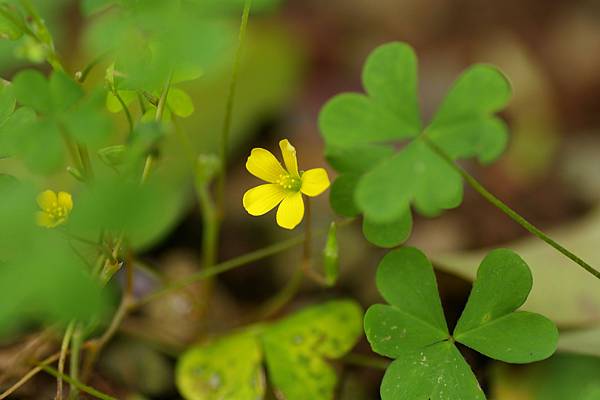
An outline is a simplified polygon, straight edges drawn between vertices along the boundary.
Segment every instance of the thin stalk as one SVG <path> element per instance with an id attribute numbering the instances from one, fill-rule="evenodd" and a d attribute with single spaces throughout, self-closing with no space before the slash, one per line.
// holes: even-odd
<path id="1" fill-rule="evenodd" d="M 37 25 L 44 37 L 40 37 L 37 33 L 28 28 L 24 32 L 46 47 L 48 52 L 46 59 L 55 71 L 65 71 L 65 70 L 56 51 L 52 37 L 50 34 L 44 21 L 29 0 L 20 0 L 20 3 Z"/>
<path id="2" fill-rule="evenodd" d="M 23 347 L 16 355 L 11 358 L 7 365 L 16 366 L 20 365 L 33 356 L 32 355 L 54 337 L 54 328 L 50 327 L 39 333 L 35 334 L 31 340 L 26 344 Z M 0 374 L 0 387 L 3 386 L 5 380 L 7 380 L 13 371 L 11 369 L 7 369 Z"/>
<path id="3" fill-rule="evenodd" d="M 78 144 L 77 147 L 80 159 L 82 163 L 83 171 L 85 178 L 88 183 L 94 179 L 94 173 L 89 154 L 87 147 L 83 144 Z"/>
<path id="4" fill-rule="evenodd" d="M 305 277 L 302 267 L 296 268 L 291 278 L 283 289 L 281 290 L 261 307 L 255 318 L 251 320 L 262 321 L 276 314 L 295 297 L 300 289 Z"/>
<path id="5" fill-rule="evenodd" d="M 112 91 L 112 93 L 119 102 L 126 116 L 127 122 L 128 122 L 129 134 L 130 136 L 133 132 L 134 128 L 134 122 L 130 111 L 127 105 L 120 94 L 119 95 L 118 90 L 117 90 L 113 87 L 111 91 Z"/>
<path id="6" fill-rule="evenodd" d="M 79 374 L 80 360 L 81 350 L 83 339 L 83 326 L 80 324 L 78 324 L 74 332 L 71 345 L 71 352 L 69 370 L 71 377 L 75 380 L 79 380 Z M 79 395 L 77 386 L 72 383 L 70 385 L 69 397 L 67 398 L 70 400 L 77 400 Z"/>
<path id="7" fill-rule="evenodd" d="M 422 140 L 439 156 L 449 164 L 455 171 L 459 173 L 466 182 L 477 192 L 489 202 L 530 233 L 542 240 L 600 280 L 600 272 L 596 269 L 566 248 L 558 243 L 503 202 L 490 192 L 470 174 L 456 163 L 445 151 L 425 136 L 421 136 Z"/>
<path id="8" fill-rule="evenodd" d="M 72 139 L 65 129 L 61 125 L 61 134 L 68 150 L 73 163 L 74 163 L 79 172 L 84 174 L 85 179 L 85 173 L 83 163 L 80 157 L 76 143 Z"/>
<path id="9" fill-rule="evenodd" d="M 295 237 L 243 255 L 212 266 L 174 282 L 163 288 L 137 301 L 132 307 L 137 308 L 177 291 L 187 287 L 201 280 L 209 278 L 225 272 L 277 254 L 299 245 L 305 241 L 303 235 L 299 235 Z"/>
<path id="10" fill-rule="evenodd" d="M 81 382 L 52 368 L 47 365 L 39 364 L 39 368 L 44 371 L 51 375 L 68 383 L 76 387 L 80 390 L 98 399 L 105 400 L 118 400 L 116 398 L 101 392 L 94 388 L 84 384 Z"/>
<path id="11" fill-rule="evenodd" d="M 84 83 L 88 76 L 91 71 L 100 63 L 105 59 L 109 52 L 105 52 L 107 53 L 102 54 L 94 59 L 84 67 L 84 69 L 75 73 L 75 77 L 78 82 L 80 83 Z"/>
<path id="12" fill-rule="evenodd" d="M 305 231 L 304 252 L 301 267 L 304 274 L 306 276 L 321 286 L 327 286 L 326 279 L 312 268 L 312 215 L 310 197 L 305 197 L 306 200 L 305 205 Z"/>
<path id="13" fill-rule="evenodd" d="M 118 309 L 114 314 L 108 329 L 103 334 L 100 338 L 92 342 L 82 370 L 82 380 L 87 381 L 91 374 L 94 365 L 100 353 L 108 342 L 109 342 L 118 330 L 123 320 L 127 314 L 130 305 L 132 301 L 131 297 L 127 295 L 124 295 Z"/>
<path id="14" fill-rule="evenodd" d="M 64 369 L 68 350 L 69 346 L 73 333 L 75 325 L 75 321 L 71 321 L 68 325 L 64 335 L 61 345 L 61 349 L 58 364 L 58 370 L 61 374 L 64 373 Z M 57 385 L 56 400 L 63 400 L 63 380 L 59 378 L 57 380 Z"/>
<path id="15" fill-rule="evenodd" d="M 50 356 L 45 359 L 32 369 L 26 374 L 18 381 L 6 390 L 0 394 L 0 400 L 6 399 L 36 375 L 43 370 L 43 366 L 50 364 L 56 361 L 60 358 L 60 353 L 57 353 Z"/>
<path id="16" fill-rule="evenodd" d="M 99 339 L 92 341 L 88 355 L 86 358 L 82 374 L 82 379 L 84 382 L 88 380 L 98 356 L 105 346 L 111 340 L 118 330 L 122 322 L 126 316 L 134 299 L 133 292 L 133 260 L 129 256 L 125 263 L 126 273 L 126 277 L 125 290 L 122 297 L 121 302 L 110 323 L 108 328 Z"/>
<path id="17" fill-rule="evenodd" d="M 143 298 L 132 304 L 131 309 L 138 308 L 160 298 L 187 287 L 197 282 L 246 265 L 274 255 L 292 248 L 304 243 L 305 239 L 305 235 L 298 235 L 294 237 L 271 245 L 215 265 L 209 268 L 205 269 L 174 282 L 163 288 Z M 341 228 L 350 224 L 356 219 L 349 219 L 337 224 Z M 326 234 L 328 230 L 320 230 L 315 233 L 320 236 Z"/>
<path id="18" fill-rule="evenodd" d="M 162 119 L 166 107 L 168 95 L 169 93 L 172 81 L 172 73 L 170 73 L 164 88 L 158 102 L 157 109 L 155 117 L 155 122 L 160 122 Z"/>
<path id="19" fill-rule="evenodd" d="M 218 246 L 219 224 L 215 205 L 206 184 L 201 182 L 195 184 L 203 218 L 203 224 L 202 247 L 203 254 L 202 267 L 207 268 L 215 264 L 217 257 Z"/>
<path id="20" fill-rule="evenodd" d="M 219 177 L 217 189 L 217 205 L 220 218 L 222 218 L 224 211 L 224 205 L 226 174 L 228 159 L 229 145 L 234 105 L 239 75 L 243 46 L 245 42 L 246 34 L 250 12 L 252 5 L 252 0 L 245 0 L 239 31 L 237 49 L 236 49 L 229 90 L 226 102 L 226 106 L 221 141 L 221 164 L 222 169 Z"/>

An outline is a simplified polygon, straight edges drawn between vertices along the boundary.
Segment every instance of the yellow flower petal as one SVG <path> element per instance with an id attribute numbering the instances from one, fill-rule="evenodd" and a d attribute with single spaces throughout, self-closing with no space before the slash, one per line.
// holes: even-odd
<path id="1" fill-rule="evenodd" d="M 246 162 L 246 167 L 249 172 L 255 176 L 265 181 L 272 183 L 276 183 L 283 175 L 288 175 L 279 162 L 271 152 L 261 148 L 254 148 L 252 151 Z"/>
<path id="2" fill-rule="evenodd" d="M 286 168 L 289 173 L 297 177 L 299 176 L 297 159 L 296 150 L 294 146 L 286 139 L 279 141 L 279 144 L 284 162 Z"/>
<path id="3" fill-rule="evenodd" d="M 73 202 L 71 194 L 67 192 L 59 192 L 58 195 L 58 205 L 65 208 L 67 215 L 72 210 L 73 206 Z"/>
<path id="4" fill-rule="evenodd" d="M 50 211 L 57 206 L 58 201 L 57 196 L 55 192 L 51 190 L 47 190 L 37 195 L 37 202 L 40 208 L 45 211 Z"/>
<path id="5" fill-rule="evenodd" d="M 276 217 L 278 225 L 287 229 L 293 229 L 302 221 L 304 214 L 304 205 L 301 192 L 292 193 L 288 193 L 279 206 Z"/>
<path id="6" fill-rule="evenodd" d="M 304 172 L 301 177 L 302 184 L 301 188 L 301 192 L 311 197 L 317 196 L 324 192 L 330 185 L 330 182 L 326 170 L 322 168 L 315 168 Z"/>
<path id="7" fill-rule="evenodd" d="M 51 215 L 45 212 L 41 211 L 40 211 L 36 213 L 36 221 L 39 226 L 47 228 L 52 228 L 56 226 L 56 222 L 51 216 Z"/>
<path id="8" fill-rule="evenodd" d="M 286 194 L 282 187 L 276 184 L 264 184 L 251 189 L 246 192 L 243 197 L 243 205 L 248 213 L 254 216 L 262 215 L 268 212 L 278 205 L 284 198 Z"/>

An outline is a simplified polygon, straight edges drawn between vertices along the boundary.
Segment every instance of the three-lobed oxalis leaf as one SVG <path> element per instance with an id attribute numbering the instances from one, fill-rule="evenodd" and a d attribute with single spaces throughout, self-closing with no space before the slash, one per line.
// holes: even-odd
<path id="1" fill-rule="evenodd" d="M 382 399 L 404 400 L 455 399 L 470 400 L 486 399 L 484 394 L 470 368 L 454 343 L 460 343 L 494 359 L 511 363 L 528 363 L 544 359 L 555 353 L 558 337 L 557 327 L 550 320 L 538 314 L 516 310 L 524 303 L 532 287 L 532 276 L 526 263 L 516 254 L 510 250 L 500 249 L 490 252 L 481 263 L 474 285 L 464 310 L 451 336 L 443 312 L 432 265 L 423 253 L 414 248 L 403 248 L 388 253 L 379 264 L 376 278 L 378 289 L 389 305 L 375 304 L 367 310 L 364 321 L 365 332 L 373 350 L 377 353 L 395 359 L 385 372 L 380 391 Z"/>
<path id="2" fill-rule="evenodd" d="M 364 67 L 362 79 L 366 94 L 345 93 L 332 98 L 321 111 L 319 125 L 326 144 L 327 159 L 340 175 L 331 186 L 331 205 L 339 214 L 350 217 L 364 213 L 363 231 L 368 240 L 381 247 L 393 247 L 405 241 L 409 236 L 412 224 L 411 203 L 422 215 L 433 216 L 444 210 L 456 207 L 461 203 L 463 191 L 461 177 L 452 167 L 429 147 L 424 136 L 454 159 L 475 157 L 482 163 L 492 162 L 503 152 L 507 141 L 506 125 L 494 115 L 506 105 L 511 95 L 510 84 L 502 73 L 491 65 L 477 64 L 466 70 L 454 84 L 429 125 L 423 128 L 418 105 L 417 90 L 417 60 L 412 48 L 406 44 L 396 42 L 383 45 L 372 52 Z"/>
<path id="3" fill-rule="evenodd" d="M 191 348 L 179 360 L 176 372 L 176 382 L 182 396 L 188 400 L 214 400 L 221 399 L 254 400 L 263 398 L 265 394 L 265 374 L 262 364 L 266 363 L 271 384 L 278 393 L 278 397 L 290 400 L 328 400 L 333 398 L 337 379 L 335 372 L 328 360 L 341 357 L 353 347 L 361 334 L 362 310 L 354 301 L 338 300 L 310 307 L 271 325 L 262 325 L 251 327 L 239 333 L 224 337 L 207 344 Z"/>
<path id="4" fill-rule="evenodd" d="M 85 96 L 83 89 L 72 79 L 62 72 L 54 72 L 47 80 L 41 73 L 34 70 L 26 70 L 16 75 L 11 85 L 6 88 L 21 106 L 13 113 L 8 114 L 0 110 L 0 142 L 4 156 L 20 156 L 33 172 L 51 173 L 61 165 L 64 159 L 64 140 L 67 136 L 79 143 L 95 147 L 103 143 L 111 132 L 111 120 L 103 110 L 104 93 L 97 92 Z"/>

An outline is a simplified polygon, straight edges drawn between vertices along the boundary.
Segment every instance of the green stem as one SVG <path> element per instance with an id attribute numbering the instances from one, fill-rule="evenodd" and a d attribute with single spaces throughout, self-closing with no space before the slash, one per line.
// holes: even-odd
<path id="1" fill-rule="evenodd" d="M 159 100 L 155 117 L 156 122 L 161 122 L 166 107 L 168 95 L 171 87 L 173 73 L 171 71 L 168 78 Z"/>
<path id="2" fill-rule="evenodd" d="M 132 116 L 128 107 L 122 97 L 115 88 L 112 88 L 112 94 L 116 97 L 120 104 L 126 116 L 128 123 L 129 130 L 129 134 L 130 136 L 133 132 L 134 128 L 134 124 Z"/>
<path id="3" fill-rule="evenodd" d="M 300 267 L 295 270 L 293 275 L 284 288 L 281 290 L 263 306 L 261 308 L 257 314 L 256 321 L 262 321 L 276 314 L 287 304 L 294 298 L 300 289 L 305 276 L 302 268 Z"/>
<path id="4" fill-rule="evenodd" d="M 3 400 L 15 392 L 41 371 L 43 370 L 43 366 L 47 365 L 54 362 L 59 359 L 60 355 L 61 354 L 57 353 L 56 354 L 49 356 L 26 374 L 18 381 L 10 387 L 0 394 L 0 400 Z"/>
<path id="5" fill-rule="evenodd" d="M 208 268 L 216 263 L 218 246 L 219 222 L 218 221 L 215 205 L 206 184 L 207 183 L 197 182 L 195 186 L 203 218 L 203 228 L 202 243 L 203 259 L 202 264 L 203 268 Z"/>
<path id="6" fill-rule="evenodd" d="M 42 36 L 28 28 L 27 26 L 24 32 L 39 43 L 45 46 L 48 52 L 46 59 L 55 71 L 66 71 L 60 60 L 56 51 L 52 37 L 44 21 L 35 8 L 29 0 L 20 0 L 20 2 L 23 7 L 37 26 Z"/>
<path id="7" fill-rule="evenodd" d="M 84 83 L 88 76 L 91 71 L 100 63 L 105 59 L 108 54 L 108 52 L 103 54 L 102 54 L 94 59 L 89 63 L 85 66 L 83 70 L 76 72 L 75 76 L 76 80 L 80 83 Z"/>
<path id="8" fill-rule="evenodd" d="M 79 380 L 79 371 L 80 361 L 81 347 L 83 340 L 83 328 L 81 324 L 78 324 L 73 335 L 71 346 L 70 362 L 69 369 L 71 376 L 75 380 Z M 78 397 L 78 389 L 72 382 L 70 385 L 69 400 L 76 400 Z"/>
<path id="9" fill-rule="evenodd" d="M 239 31 L 238 41 L 238 45 L 236 50 L 232 73 L 226 105 L 224 121 L 221 140 L 221 171 L 218 182 L 217 193 L 217 203 L 219 216 L 222 218 L 224 211 L 225 185 L 226 181 L 226 172 L 228 161 L 228 155 L 234 104 L 237 87 L 243 47 L 245 40 L 249 17 L 252 4 L 252 0 L 245 0 Z"/>
<path id="10" fill-rule="evenodd" d="M 593 275 L 600 280 L 600 272 L 576 255 L 555 241 L 491 193 L 487 189 L 465 170 L 461 167 L 441 148 L 425 136 L 421 136 L 423 140 L 433 151 L 450 165 L 455 171 L 459 173 L 466 182 L 485 199 L 504 213 L 515 222 L 529 232 L 545 242 L 552 247 Z"/>
<path id="11" fill-rule="evenodd" d="M 63 374 L 64 371 L 65 363 L 68 350 L 71 340 L 73 332 L 75 326 L 75 322 L 71 321 L 68 325 L 63 338 L 61 345 L 60 356 L 58 364 L 58 371 Z M 58 378 L 57 381 L 57 385 L 56 400 L 63 400 L 63 383 L 62 379 Z"/>
<path id="12" fill-rule="evenodd" d="M 39 366 L 42 370 L 55 377 L 61 379 L 70 384 L 76 387 L 80 390 L 98 399 L 105 400 L 119 400 L 111 396 L 101 392 L 94 388 L 84 384 L 81 382 L 67 375 L 61 373 L 53 368 L 43 364 L 39 363 Z"/>
<path id="13" fill-rule="evenodd" d="M 141 299 L 132 306 L 135 308 L 140 307 L 166 295 L 173 293 L 199 281 L 212 277 L 225 272 L 277 254 L 299 245 L 304 242 L 303 234 L 275 244 L 253 252 L 247 253 L 243 255 L 212 266 L 190 275 L 180 280 L 176 281 L 161 289 Z"/>
<path id="14" fill-rule="evenodd" d="M 88 150 L 86 145 L 81 144 L 77 145 L 79 155 L 82 163 L 83 168 L 83 172 L 85 177 L 86 182 L 91 182 L 94 178 L 94 174 Z"/>

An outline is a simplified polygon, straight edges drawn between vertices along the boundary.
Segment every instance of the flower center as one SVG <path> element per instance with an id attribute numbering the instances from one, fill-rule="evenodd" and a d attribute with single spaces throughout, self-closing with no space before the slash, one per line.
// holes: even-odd
<path id="1" fill-rule="evenodd" d="M 296 192 L 300 191 L 302 184 L 301 179 L 295 176 L 293 176 L 289 174 L 281 174 L 277 182 L 280 186 L 282 186 L 285 190 L 290 191 Z"/>
<path id="2" fill-rule="evenodd" d="M 68 214 L 67 208 L 63 206 L 58 204 L 57 202 L 53 202 L 51 208 L 47 210 L 47 212 L 50 216 L 52 218 L 55 220 L 61 220 L 66 218 Z"/>

